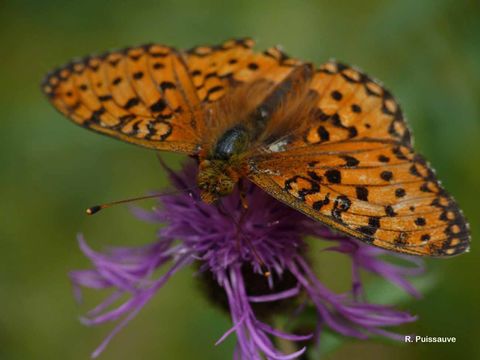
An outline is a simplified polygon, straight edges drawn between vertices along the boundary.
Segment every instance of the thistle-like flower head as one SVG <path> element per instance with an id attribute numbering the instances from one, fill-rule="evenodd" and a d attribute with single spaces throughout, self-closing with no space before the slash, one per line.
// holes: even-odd
<path id="1" fill-rule="evenodd" d="M 380 335 L 395 338 L 401 337 L 384 328 L 414 321 L 415 317 L 387 306 L 367 303 L 364 299 L 360 273 L 362 269 L 376 274 L 401 287 L 414 296 L 420 296 L 405 277 L 420 274 L 423 269 L 421 260 L 401 255 L 392 255 L 406 259 L 412 266 L 405 267 L 390 263 L 379 257 L 386 251 L 362 244 L 355 240 L 335 233 L 324 226 L 274 199 L 253 184 L 244 183 L 248 209 L 244 205 L 238 190 L 213 205 L 201 201 L 199 191 L 195 190 L 161 197 L 158 207 L 152 211 L 134 210 L 139 218 L 164 225 L 158 232 L 158 237 L 151 245 L 135 248 L 114 248 L 102 253 L 93 251 L 80 235 L 79 240 L 81 249 L 93 264 L 93 269 L 71 272 L 71 278 L 78 295 L 81 287 L 99 289 L 112 288 L 112 295 L 85 316 L 84 323 L 96 325 L 110 321 L 118 321 L 117 326 L 92 355 L 97 357 L 114 335 L 132 319 L 138 312 L 178 270 L 194 263 L 209 291 L 230 314 L 232 326 L 216 343 L 220 343 L 228 336 L 234 333 L 238 341 L 233 359 L 296 359 L 307 349 L 302 345 L 293 353 L 285 354 L 276 347 L 275 340 L 279 338 L 301 344 L 308 344 L 318 339 L 319 332 L 325 326 L 343 335 L 364 339 L 371 335 Z M 352 284 L 350 292 L 338 294 L 329 289 L 318 278 L 310 265 L 307 237 L 314 237 L 313 241 L 327 241 L 332 244 L 327 250 L 339 252 L 350 258 L 352 263 Z M 309 333 L 294 334 L 273 327 L 268 321 L 274 313 L 297 314 L 308 305 L 315 309 L 317 327 Z M 180 173 L 170 172 L 172 184 L 178 189 L 195 189 L 196 167 L 190 164 Z M 115 308 L 111 305 L 125 294 L 129 294 L 129 299 Z M 156 270 L 162 267 L 169 267 L 161 275 L 157 275 Z"/>

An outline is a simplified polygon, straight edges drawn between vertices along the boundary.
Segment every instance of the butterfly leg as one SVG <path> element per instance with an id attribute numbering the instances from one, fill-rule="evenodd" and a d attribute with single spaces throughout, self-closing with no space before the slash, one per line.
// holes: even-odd
<path id="1" fill-rule="evenodd" d="M 240 200 L 240 204 L 242 208 L 239 220 L 237 223 L 237 244 L 240 245 L 241 237 L 240 239 L 241 233 L 241 227 L 248 213 L 249 207 L 247 197 L 247 190 L 244 185 L 243 179 L 240 179 L 238 183 L 239 192 Z M 265 264 L 263 260 L 256 250 L 254 245 L 248 235 L 246 235 L 245 240 L 252 253 L 253 256 L 259 264 L 265 277 L 269 278 L 271 274 Z"/>
<path id="2" fill-rule="evenodd" d="M 247 197 L 247 191 L 245 188 L 244 183 L 242 179 L 238 180 L 238 184 L 240 199 L 242 208 L 241 215 L 239 223 L 241 224 L 249 208 Z"/>
<path id="3" fill-rule="evenodd" d="M 238 186 L 240 199 L 240 205 L 241 207 L 240 216 L 237 222 L 236 223 L 236 238 L 237 250 L 241 250 L 241 228 L 247 214 L 248 210 L 248 203 L 246 197 L 246 191 L 242 180 L 241 178 L 238 182 Z M 250 242 L 247 235 L 246 240 L 248 242 L 250 246 Z"/>

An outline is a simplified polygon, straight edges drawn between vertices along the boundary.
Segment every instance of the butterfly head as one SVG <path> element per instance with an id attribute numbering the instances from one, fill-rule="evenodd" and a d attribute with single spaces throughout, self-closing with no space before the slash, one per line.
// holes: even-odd
<path id="1" fill-rule="evenodd" d="M 238 174 L 231 166 L 228 161 L 220 160 L 204 160 L 200 162 L 199 172 L 197 179 L 197 183 L 199 187 L 201 199 L 207 203 L 212 203 L 222 197 L 232 193 L 239 178 Z"/>

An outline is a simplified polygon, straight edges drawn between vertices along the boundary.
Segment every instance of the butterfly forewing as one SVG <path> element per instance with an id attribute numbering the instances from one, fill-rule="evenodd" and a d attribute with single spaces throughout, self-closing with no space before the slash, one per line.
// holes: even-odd
<path id="1" fill-rule="evenodd" d="M 155 44 L 125 49 L 108 53 L 101 56 L 90 56 L 82 60 L 74 61 L 48 75 L 41 86 L 57 109 L 81 126 L 133 143 L 152 148 L 194 154 L 202 142 L 210 136 L 212 129 L 205 117 L 209 104 L 214 103 L 239 84 L 251 83 L 263 77 L 273 83 L 281 81 L 297 62 L 289 58 L 278 49 L 272 48 L 263 53 L 254 52 L 251 48 L 255 44 L 249 39 L 229 40 L 219 46 L 200 46 L 184 52 L 163 45 Z"/>
<path id="2" fill-rule="evenodd" d="M 219 46 L 199 46 L 191 49 L 186 52 L 185 58 L 192 75 L 192 80 L 198 92 L 198 96 L 203 101 L 208 102 L 215 101 L 223 97 L 233 87 L 239 84 L 249 83 L 261 79 L 272 82 L 272 86 L 281 81 L 290 72 L 292 67 L 302 62 L 290 58 L 277 48 L 272 48 L 261 53 L 253 51 L 254 42 L 250 39 L 229 40 Z"/>

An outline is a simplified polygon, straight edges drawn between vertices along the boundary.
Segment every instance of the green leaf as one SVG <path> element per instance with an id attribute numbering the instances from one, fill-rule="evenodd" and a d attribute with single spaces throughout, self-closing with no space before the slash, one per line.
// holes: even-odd
<path id="1" fill-rule="evenodd" d="M 415 299 L 401 288 L 387 281 L 383 278 L 376 278 L 372 281 L 368 282 L 365 286 L 365 292 L 370 303 L 390 305 L 398 305 L 403 304 Z M 438 282 L 438 277 L 435 273 L 431 272 L 418 277 L 412 278 L 410 282 L 419 292 L 420 294 L 424 294 L 430 291 Z"/>

